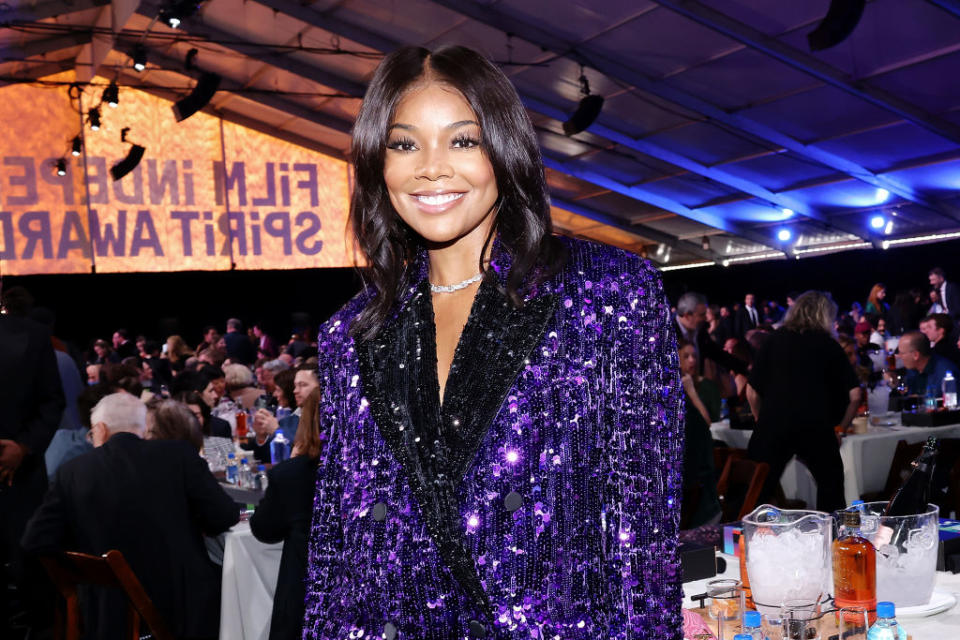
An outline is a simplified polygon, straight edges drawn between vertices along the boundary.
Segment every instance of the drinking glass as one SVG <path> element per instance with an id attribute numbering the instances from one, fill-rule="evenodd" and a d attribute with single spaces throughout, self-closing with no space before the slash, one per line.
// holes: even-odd
<path id="1" fill-rule="evenodd" d="M 804 600 L 787 600 L 782 604 L 781 611 L 782 640 L 820 640 L 820 631 L 819 626 L 821 614 L 819 602 L 812 602 Z"/>
<path id="2" fill-rule="evenodd" d="M 724 624 L 741 618 L 744 607 L 744 595 L 741 582 L 735 579 L 714 579 L 707 582 L 707 611 L 710 618 L 717 621 L 717 640 L 724 640 Z"/>
<path id="3" fill-rule="evenodd" d="M 869 627 L 869 612 L 865 607 L 859 606 L 851 606 L 838 609 L 835 613 L 840 640 L 866 640 Z"/>

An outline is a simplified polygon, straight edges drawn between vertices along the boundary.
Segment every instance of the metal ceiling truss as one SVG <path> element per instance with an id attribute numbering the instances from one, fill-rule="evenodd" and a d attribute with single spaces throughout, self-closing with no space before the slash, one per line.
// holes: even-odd
<path id="1" fill-rule="evenodd" d="M 684 17 L 773 58 L 793 68 L 900 117 L 953 142 L 960 143 L 960 126 L 931 114 L 883 89 L 872 87 L 860 81 L 852 79 L 847 74 L 809 54 L 734 19 L 695 0 L 654 0 L 658 4 Z"/>
<path id="2" fill-rule="evenodd" d="M 5 26 L 10 23 L 38 21 L 50 18 L 82 11 L 96 7 L 100 7 L 110 4 L 110 0 L 53 0 L 46 2 L 42 2 L 32 5 L 25 3 L 12 7 L 6 7 L 0 11 L 0 26 Z"/>
<path id="3" fill-rule="evenodd" d="M 876 174 L 854 162 L 813 145 L 808 145 L 769 126 L 736 113 L 731 113 L 698 97 L 655 80 L 587 46 L 576 46 L 564 41 L 537 25 L 505 15 L 470 0 L 429 0 L 435 4 L 442 6 L 502 32 L 515 34 L 530 43 L 589 66 L 608 76 L 626 83 L 641 91 L 653 95 L 756 138 L 789 150 L 876 187 L 884 189 L 905 199 L 943 213 L 960 222 L 960 209 L 949 204 L 934 201 L 897 181 Z"/>
<path id="4" fill-rule="evenodd" d="M 615 216 L 587 207 L 580 203 L 555 196 L 551 196 L 551 201 L 553 205 L 607 226 L 615 228 L 642 237 L 703 259 L 713 261 L 719 264 L 722 260 L 722 256 L 711 250 L 705 250 L 699 245 L 681 239 L 675 236 L 646 225 L 629 223 Z"/>
<path id="5" fill-rule="evenodd" d="M 49 38 L 31 40 L 21 44 L 0 47 L 0 64 L 7 60 L 20 61 L 24 58 L 29 58 L 37 56 L 43 56 L 66 49 L 87 44 L 91 41 L 91 32 L 78 32 L 54 36 Z"/>

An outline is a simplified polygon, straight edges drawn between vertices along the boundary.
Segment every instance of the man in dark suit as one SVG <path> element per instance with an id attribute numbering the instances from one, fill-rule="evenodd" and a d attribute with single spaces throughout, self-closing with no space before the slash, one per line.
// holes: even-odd
<path id="1" fill-rule="evenodd" d="M 202 535 L 218 535 L 239 521 L 238 507 L 217 484 L 205 462 L 188 442 L 180 441 L 143 441 L 147 409 L 139 399 L 123 391 L 106 396 L 94 408 L 91 416 L 94 450 L 63 464 L 23 537 L 23 548 L 35 554 L 72 550 L 99 555 L 113 548 L 121 551 L 173 633 L 178 638 L 215 638 L 219 631 L 220 569 L 209 560 Z M 95 630 L 91 638 L 119 637 L 124 623 L 124 608 L 121 594 L 104 591 L 84 603 L 87 628 Z"/>
<path id="2" fill-rule="evenodd" d="M 3 313 L 0 317 L 0 588 L 0 637 L 12 637 L 6 628 L 8 609 L 6 584 L 12 578 L 20 585 L 22 600 L 26 601 L 32 617 L 42 615 L 32 605 L 40 606 L 43 596 L 36 581 L 36 567 L 24 567 L 18 543 L 27 522 L 41 502 L 47 486 L 44 453 L 60 422 L 65 404 L 56 360 L 48 331 L 42 326 L 27 319 Z M 13 576 L 5 576 L 4 567 L 10 565 Z"/>
<path id="3" fill-rule="evenodd" d="M 121 328 L 116 330 L 112 337 L 112 341 L 115 353 L 121 362 L 125 358 L 137 356 L 138 352 L 135 342 L 129 339 L 129 332 L 125 329 Z"/>
<path id="4" fill-rule="evenodd" d="M 943 307 L 943 312 L 949 315 L 952 323 L 953 327 L 957 327 L 960 322 L 960 287 L 955 283 L 946 281 L 944 270 L 939 267 L 932 268 L 928 275 L 931 287 L 939 293 L 941 304 Z"/>
<path id="5" fill-rule="evenodd" d="M 713 341 L 709 336 L 704 323 L 706 318 L 707 299 L 701 293 L 689 292 L 680 297 L 677 303 L 677 308 L 674 326 L 677 337 L 691 343 L 697 351 L 699 371 L 703 373 L 703 366 L 706 359 L 712 360 L 732 371 L 746 374 L 748 364 L 724 351 L 721 345 Z"/>
<path id="6" fill-rule="evenodd" d="M 236 318 L 230 318 L 227 322 L 226 334 L 223 337 L 228 358 L 233 363 L 248 365 L 252 364 L 256 358 L 256 353 L 253 345 L 246 333 L 243 330 L 242 322 Z"/>
<path id="7" fill-rule="evenodd" d="M 949 360 L 955 367 L 960 364 L 960 350 L 957 346 L 956 340 L 953 339 L 953 326 L 949 315 L 945 313 L 937 313 L 928 316 L 920 321 L 920 331 L 929 339 L 933 352 Z"/>
<path id="8" fill-rule="evenodd" d="M 744 306 L 739 309 L 735 318 L 735 328 L 736 336 L 742 339 L 749 330 L 757 328 L 763 318 L 755 305 L 755 296 L 751 293 L 746 293 L 744 301 Z"/>

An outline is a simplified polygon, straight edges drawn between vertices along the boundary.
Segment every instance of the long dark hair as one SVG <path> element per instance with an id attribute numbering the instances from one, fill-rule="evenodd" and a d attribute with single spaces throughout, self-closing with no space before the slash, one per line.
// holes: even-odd
<path id="1" fill-rule="evenodd" d="M 523 290 L 547 279 L 560 269 L 565 258 L 564 246 L 552 235 L 549 199 L 537 137 L 515 89 L 503 73 L 481 54 L 461 46 L 447 46 L 432 52 L 422 47 L 407 47 L 388 54 L 378 67 L 363 100 L 354 128 L 351 154 L 356 176 L 350 212 L 354 234 L 368 264 L 364 276 L 377 294 L 350 327 L 354 335 L 372 338 L 386 319 L 405 282 L 405 271 L 421 245 L 420 237 L 402 221 L 391 205 L 383 176 L 385 150 L 392 117 L 406 90 L 425 75 L 458 89 L 477 117 L 481 128 L 481 146 L 494 171 L 499 194 L 494 213 L 496 217 L 490 234 L 499 233 L 499 246 L 509 257 L 511 264 L 506 280 L 506 293 L 515 307 L 523 304 Z M 484 252 L 492 237 L 487 237 Z"/>

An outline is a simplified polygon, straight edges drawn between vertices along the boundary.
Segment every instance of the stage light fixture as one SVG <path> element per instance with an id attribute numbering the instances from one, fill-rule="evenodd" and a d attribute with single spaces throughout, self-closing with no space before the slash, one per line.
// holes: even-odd
<path id="1" fill-rule="evenodd" d="M 783 216 L 785 219 L 793 216 L 795 212 L 791 209 L 787 208 L 783 208 L 782 211 Z"/>
<path id="2" fill-rule="evenodd" d="M 172 0 L 165 5 L 161 10 L 159 16 L 161 20 L 171 28 L 176 29 L 180 26 L 183 20 L 193 15 L 198 11 L 200 4 L 197 0 Z"/>
<path id="3" fill-rule="evenodd" d="M 201 77 L 191 93 L 174 104 L 172 108 L 174 113 L 175 119 L 179 122 L 184 120 L 202 109 L 210 102 L 217 90 L 221 81 L 221 77 L 213 73 L 204 73 Z"/>
<path id="4" fill-rule="evenodd" d="M 567 121 L 563 123 L 563 130 L 566 136 L 572 136 L 585 130 L 594 123 L 601 111 L 604 103 L 604 97 L 591 94 L 588 80 L 585 75 L 581 65 L 581 74 L 579 79 L 582 97 L 576 110 Z"/>
<path id="5" fill-rule="evenodd" d="M 101 125 L 100 113 L 98 108 L 91 108 L 88 113 L 88 121 L 92 130 L 95 131 L 99 130 Z"/>
<path id="6" fill-rule="evenodd" d="M 827 13 L 814 31 L 810 32 L 807 36 L 809 46 L 812 51 L 819 51 L 835 46 L 850 36 L 860 21 L 866 4 L 866 0 L 832 0 Z"/>
<path id="7" fill-rule="evenodd" d="M 894 227 L 893 220 L 889 220 L 886 224 L 885 228 L 884 229 L 884 235 L 888 235 L 892 233 Z"/>
<path id="8" fill-rule="evenodd" d="M 877 202 L 880 203 L 887 201 L 890 197 L 890 193 L 887 189 L 883 188 L 877 188 L 875 194 Z"/>
<path id="9" fill-rule="evenodd" d="M 134 48 L 131 55 L 134 69 L 138 72 L 142 72 L 146 68 L 147 60 L 147 53 L 146 48 L 142 45 L 138 44 Z"/>
<path id="10" fill-rule="evenodd" d="M 886 223 L 886 219 L 881 215 L 874 215 L 870 220 L 870 225 L 873 229 L 878 230 L 884 227 Z"/>
<path id="11" fill-rule="evenodd" d="M 82 148 L 82 139 L 80 135 L 78 135 L 72 140 L 71 150 L 72 156 L 80 156 Z"/>
<path id="12" fill-rule="evenodd" d="M 135 169 L 140 162 L 145 152 L 145 147 L 137 144 L 133 144 L 127 154 L 125 158 L 113 165 L 110 170 L 110 174 L 114 181 L 120 180 L 126 175 Z"/>
<path id="13" fill-rule="evenodd" d="M 56 172 L 58 176 L 65 176 L 67 172 L 67 162 L 65 158 L 60 158 L 56 160 Z"/>
<path id="14" fill-rule="evenodd" d="M 107 103 L 110 107 L 115 108 L 118 106 L 119 96 L 119 89 L 116 81 L 112 81 L 104 91 L 102 97 L 102 101 Z"/>
<path id="15" fill-rule="evenodd" d="M 792 232 L 786 228 L 778 230 L 777 237 L 779 241 L 785 243 L 790 241 L 792 237 Z"/>

